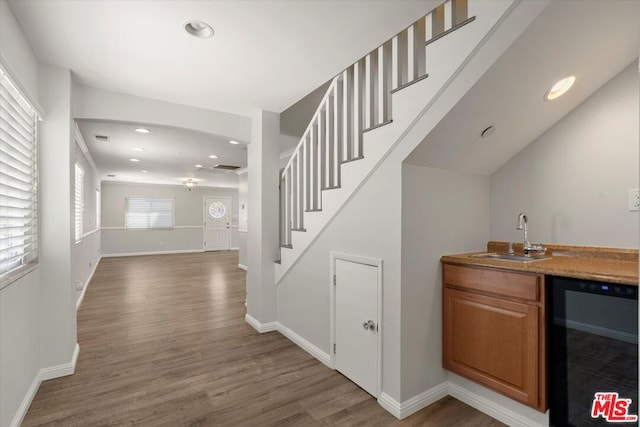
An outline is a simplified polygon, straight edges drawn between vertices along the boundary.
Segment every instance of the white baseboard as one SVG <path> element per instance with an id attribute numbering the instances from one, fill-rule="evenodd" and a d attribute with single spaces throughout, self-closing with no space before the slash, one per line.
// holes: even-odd
<path id="1" fill-rule="evenodd" d="M 228 250 L 239 250 L 239 247 L 232 247 Z"/>
<path id="2" fill-rule="evenodd" d="M 41 369 L 39 373 L 41 381 L 47 380 L 64 376 L 71 375 L 75 372 L 75 368 L 80 349 L 78 344 L 76 343 L 72 357 L 72 360 L 68 363 L 58 365 Z"/>
<path id="3" fill-rule="evenodd" d="M 540 424 L 510 409 L 498 404 L 491 400 L 477 394 L 452 382 L 448 382 L 448 394 L 474 408 L 511 427 L 545 427 L 545 424 Z"/>
<path id="4" fill-rule="evenodd" d="M 115 257 L 144 256 L 147 255 L 165 255 L 174 254 L 197 253 L 201 253 L 205 251 L 202 249 L 191 249 L 187 250 L 181 250 L 159 251 L 136 252 L 126 253 L 120 253 L 102 254 L 102 257 L 106 258 Z"/>
<path id="5" fill-rule="evenodd" d="M 94 275 L 98 265 L 102 257 L 102 255 L 100 255 L 100 256 L 96 261 L 91 272 L 84 285 L 81 293 L 77 301 L 76 302 L 76 311 L 78 310 L 82 302 L 89 284 Z"/>
<path id="6" fill-rule="evenodd" d="M 386 410 L 399 419 L 403 419 L 434 403 L 439 400 L 448 395 L 449 388 L 447 381 L 423 392 L 403 402 L 399 402 L 397 401 L 387 394 L 383 392 L 378 399 L 378 403 Z"/>
<path id="7" fill-rule="evenodd" d="M 46 368 L 40 369 L 34 378 L 26 393 L 13 418 L 9 425 L 11 427 L 19 427 L 22 423 L 35 396 L 42 382 L 46 380 L 60 377 L 70 375 L 74 373 L 79 353 L 79 344 L 76 343 L 72 357 L 72 360 L 68 363 Z"/>
<path id="8" fill-rule="evenodd" d="M 42 381 L 40 377 L 39 371 L 34 378 L 23 399 L 18 409 L 9 425 L 11 427 L 19 427 L 22 423 L 33 400 L 37 392 Z"/>
<path id="9" fill-rule="evenodd" d="M 254 328 L 257 332 L 262 333 L 271 332 L 277 330 L 277 322 L 261 323 L 256 319 L 247 313 L 245 316 L 245 321 Z"/>
<path id="10" fill-rule="evenodd" d="M 292 330 L 281 323 L 277 322 L 277 330 L 283 335 L 314 357 L 326 366 L 331 368 L 330 363 L 330 355 L 319 348 Z"/>
<path id="11" fill-rule="evenodd" d="M 246 265 L 242 264 L 238 264 L 238 268 L 245 271 L 248 271 L 248 267 Z"/>

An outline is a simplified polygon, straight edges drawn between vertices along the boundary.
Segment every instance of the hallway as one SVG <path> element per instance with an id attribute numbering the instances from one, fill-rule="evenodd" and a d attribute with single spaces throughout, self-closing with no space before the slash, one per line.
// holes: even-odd
<path id="1" fill-rule="evenodd" d="M 400 422 L 388 413 L 369 395 L 335 371 L 329 369 L 277 332 L 259 334 L 244 321 L 245 272 L 237 268 L 238 256 L 236 251 L 188 254 L 111 258 L 101 260 L 78 313 L 78 339 L 80 351 L 75 375 L 42 382 L 22 426 L 56 425 L 65 426 L 137 425 L 150 426 L 176 426 L 357 425 L 498 426 L 502 424 L 460 402 L 448 397 Z"/>

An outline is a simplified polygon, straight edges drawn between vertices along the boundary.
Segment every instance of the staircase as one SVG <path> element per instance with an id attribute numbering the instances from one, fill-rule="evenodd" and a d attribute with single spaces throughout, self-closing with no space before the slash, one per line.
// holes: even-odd
<path id="1" fill-rule="evenodd" d="M 454 46 L 465 44 L 461 52 L 448 52 L 438 47 L 438 41 L 464 27 L 468 29 L 480 23 L 473 23 L 477 16 L 469 16 L 475 7 L 481 10 L 481 3 L 467 0 L 447 0 L 405 29 L 336 76 L 333 80 L 281 175 L 280 182 L 280 260 L 276 261 L 275 279 L 277 284 L 342 207 L 352 196 L 403 135 L 441 87 L 428 87 L 427 65 L 459 56 L 455 65 L 448 73 L 452 75 L 481 39 L 469 40 L 469 35 L 464 35 Z M 486 34 L 496 21 L 483 23 L 482 37 Z"/>

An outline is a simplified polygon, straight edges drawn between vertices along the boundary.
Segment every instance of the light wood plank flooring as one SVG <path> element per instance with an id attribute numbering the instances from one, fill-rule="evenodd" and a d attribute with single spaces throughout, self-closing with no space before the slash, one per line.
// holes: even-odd
<path id="1" fill-rule="evenodd" d="M 400 422 L 380 407 L 372 397 L 337 372 L 330 370 L 277 332 L 259 334 L 244 322 L 245 273 L 237 268 L 237 251 L 226 252 L 118 258 L 106 258 L 101 261 L 78 312 L 78 336 L 80 354 L 75 375 L 47 381 L 42 384 L 24 420 L 23 426 L 57 425 L 62 426 L 284 426 L 288 425 L 311 426 L 325 425 L 348 426 L 500 426 L 504 425 L 452 398 L 448 397 Z"/>

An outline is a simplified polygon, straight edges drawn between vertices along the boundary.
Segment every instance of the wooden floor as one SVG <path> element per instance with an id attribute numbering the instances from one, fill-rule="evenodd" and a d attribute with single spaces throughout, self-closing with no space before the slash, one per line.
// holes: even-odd
<path id="1" fill-rule="evenodd" d="M 225 252 L 102 259 L 78 312 L 78 337 L 80 352 L 75 375 L 43 382 L 24 420 L 23 426 L 55 425 L 64 426 L 279 426 L 292 425 L 307 426 L 330 425 L 353 426 L 502 426 L 502 424 L 450 397 L 446 398 L 400 422 L 380 407 L 372 397 L 337 372 L 329 369 L 277 332 L 259 334 L 244 322 L 245 273 L 237 268 L 237 251 Z"/>

